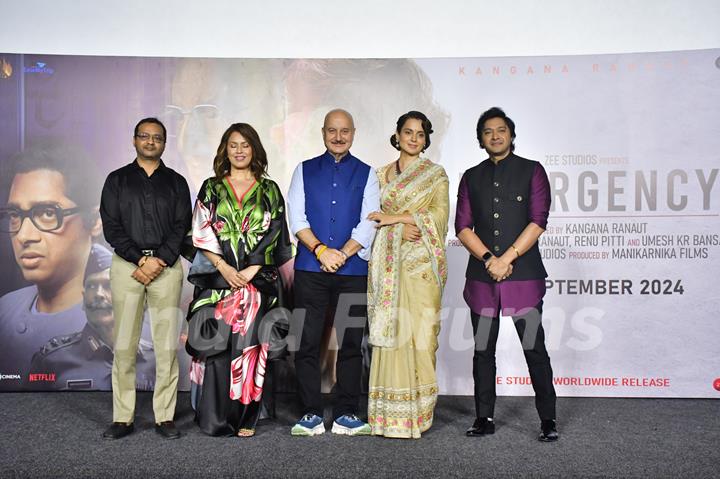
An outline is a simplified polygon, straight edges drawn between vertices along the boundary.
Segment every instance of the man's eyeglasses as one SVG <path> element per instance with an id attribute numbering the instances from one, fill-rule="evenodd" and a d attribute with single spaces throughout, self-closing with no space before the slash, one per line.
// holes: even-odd
<path id="1" fill-rule="evenodd" d="M 23 221 L 28 217 L 37 229 L 44 232 L 50 232 L 61 228 L 65 217 L 76 214 L 82 209 L 79 207 L 68 208 L 64 209 L 58 205 L 50 204 L 37 204 L 27 211 L 19 208 L 0 208 L 0 232 L 9 233 L 17 233 L 21 229 Z"/>
<path id="2" fill-rule="evenodd" d="M 147 141 L 151 139 L 155 142 L 159 143 L 163 143 L 166 139 L 161 135 L 151 135 L 147 133 L 140 133 L 134 136 L 142 141 Z"/>

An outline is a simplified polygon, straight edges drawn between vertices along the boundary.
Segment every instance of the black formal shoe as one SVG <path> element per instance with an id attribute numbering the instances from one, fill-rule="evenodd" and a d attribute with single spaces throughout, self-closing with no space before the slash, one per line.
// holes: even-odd
<path id="1" fill-rule="evenodd" d="M 556 428 L 556 424 L 554 420 L 541 420 L 541 432 L 538 439 L 543 442 L 553 442 L 559 440 L 559 435 Z"/>
<path id="2" fill-rule="evenodd" d="M 491 418 L 480 418 L 475 420 L 473 426 L 466 431 L 466 436 L 470 437 L 474 437 L 492 434 L 494 434 L 495 430 L 495 425 Z"/>
<path id="3" fill-rule="evenodd" d="M 133 423 L 113 422 L 103 433 L 102 437 L 105 439 L 109 439 L 113 440 L 122 438 L 130 434 L 134 431 L 134 427 Z"/>
<path id="4" fill-rule="evenodd" d="M 156 423 L 155 428 L 156 432 L 162 436 L 167 439 L 178 439 L 181 435 L 180 431 L 178 430 L 173 421 L 164 421 L 166 422 Z"/>

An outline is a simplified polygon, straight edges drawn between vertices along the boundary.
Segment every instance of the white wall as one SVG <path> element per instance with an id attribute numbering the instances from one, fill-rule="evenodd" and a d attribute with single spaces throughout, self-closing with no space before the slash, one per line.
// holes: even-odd
<path id="1" fill-rule="evenodd" d="M 514 0 L 510 1 L 490 0 L 358 0 L 354 1 L 304 0 L 245 1 L 217 0 L 194 1 L 152 0 L 101 1 L 97 0 L 0 0 L 0 52 L 21 53 L 151 56 L 248 57 L 324 57 L 328 58 L 451 57 L 582 54 L 663 51 L 714 48 L 720 45 L 720 0 Z"/>

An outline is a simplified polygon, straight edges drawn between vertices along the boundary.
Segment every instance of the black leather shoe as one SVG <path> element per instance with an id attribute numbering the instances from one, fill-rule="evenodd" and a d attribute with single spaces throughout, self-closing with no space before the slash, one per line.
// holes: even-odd
<path id="1" fill-rule="evenodd" d="M 178 439 L 181 435 L 180 431 L 177 429 L 173 421 L 166 421 L 155 425 L 156 432 L 162 436 L 167 439 Z"/>
<path id="2" fill-rule="evenodd" d="M 108 429 L 104 430 L 102 437 L 105 439 L 109 439 L 113 440 L 122 438 L 130 434 L 134 431 L 134 427 L 133 423 L 113 422 Z"/>
<path id="3" fill-rule="evenodd" d="M 491 418 L 480 418 L 475 420 L 473 426 L 466 431 L 466 436 L 470 437 L 474 437 L 492 434 L 494 434 L 495 430 L 495 425 Z"/>
<path id="4" fill-rule="evenodd" d="M 554 420 L 541 420 L 541 432 L 538 439 L 542 442 L 553 442 L 559 440 L 559 435 L 556 428 L 556 424 Z"/>

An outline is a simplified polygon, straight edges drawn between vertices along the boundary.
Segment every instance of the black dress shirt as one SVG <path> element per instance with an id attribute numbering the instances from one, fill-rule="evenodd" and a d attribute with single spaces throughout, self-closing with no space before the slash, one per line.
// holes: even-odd
<path id="1" fill-rule="evenodd" d="M 189 189 L 185 179 L 161 161 L 159 166 L 150 177 L 136 160 L 131 163 L 109 174 L 102 191 L 100 210 L 105 238 L 119 256 L 127 261 L 136 264 L 143 255 L 142 250 L 154 250 L 156 256 L 163 260 L 169 266 L 173 265 L 179 256 L 184 237 L 190 229 L 192 213 Z"/>

